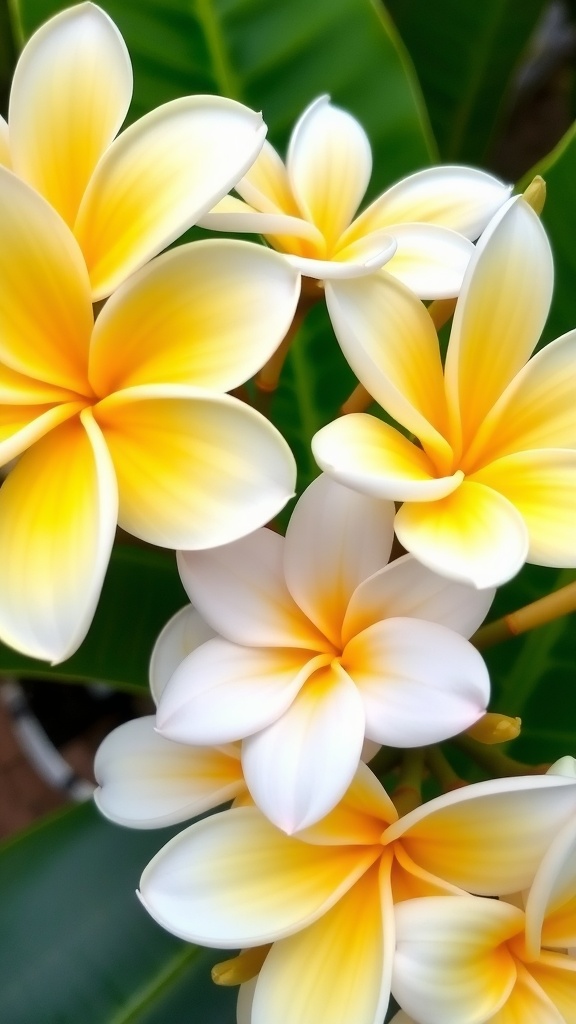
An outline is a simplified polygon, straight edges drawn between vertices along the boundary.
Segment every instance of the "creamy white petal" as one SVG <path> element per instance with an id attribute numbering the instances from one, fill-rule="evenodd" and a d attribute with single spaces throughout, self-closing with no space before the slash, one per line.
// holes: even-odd
<path id="1" fill-rule="evenodd" d="M 320 97 L 306 109 L 295 126 L 290 140 L 286 164 L 293 193 L 302 211 L 323 233 L 329 246 L 333 245 L 349 224 L 366 190 L 372 170 L 371 148 L 368 138 L 359 122 L 347 112 L 331 105 L 328 97 Z"/>
<path id="2" fill-rule="evenodd" d="M 277 830 L 255 807 L 242 807 L 211 816 L 183 831 L 164 847 L 149 864 L 142 876 L 140 895 L 145 907 L 162 926 L 188 941 L 225 948 L 260 945 L 299 931 L 326 913 L 378 857 L 373 848 L 329 847 L 304 843 Z"/>
<path id="3" fill-rule="evenodd" d="M 391 618 L 374 624 L 352 639 L 343 651 L 342 664 L 357 686 L 363 701 L 366 715 L 366 736 L 387 746 L 410 747 L 436 743 L 466 729 L 485 713 L 490 691 L 488 672 L 482 657 L 464 638 L 441 625 L 409 618 Z"/>
<path id="4" fill-rule="evenodd" d="M 309 258 L 289 253 L 285 257 L 290 264 L 304 276 L 325 281 L 348 280 L 364 277 L 381 268 L 392 256 L 396 249 L 396 243 L 387 234 L 380 237 L 372 236 L 365 245 L 359 245 L 353 252 L 353 260 L 326 260 Z"/>
<path id="5" fill-rule="evenodd" d="M 132 94 L 132 71 L 129 55 L 121 34 L 105 12 L 92 3 L 82 3 L 54 15 L 33 35 L 24 48 L 15 71 L 10 98 L 10 143 L 14 169 L 53 205 L 69 225 L 73 225 L 84 191 L 99 159 L 115 137 L 127 113 Z"/>
<path id="6" fill-rule="evenodd" d="M 362 752 L 365 722 L 363 706 L 354 684 L 337 663 L 320 669 L 308 679 L 289 708 L 271 725 L 245 740 L 242 746 L 242 762 L 247 785 L 257 805 L 270 820 L 288 834 L 308 827 L 323 818 L 341 799 L 353 780 Z"/>
<path id="7" fill-rule="evenodd" d="M 74 231 L 86 258 L 95 300 L 107 296 L 125 279 L 189 228 L 229 190 L 254 159 L 262 145 L 265 131 L 261 116 L 239 103 L 219 96 L 189 96 L 174 100 L 152 111 L 124 131 L 107 150 L 94 172 L 79 209 Z"/>
<path id="8" fill-rule="evenodd" d="M 296 604 L 287 587 L 284 575 L 284 538 L 268 529 L 261 529 L 231 544 L 203 552 L 178 552 L 178 564 L 182 581 L 193 603 L 208 623 L 220 634 L 233 642 L 254 647 L 292 647 L 307 648 L 313 651 L 330 649 L 330 645 Z"/>
<path id="9" fill-rule="evenodd" d="M 174 615 L 163 628 L 156 641 L 151 656 L 149 671 L 149 680 L 152 697 L 157 705 L 169 680 L 182 661 L 195 649 L 216 635 L 214 631 L 191 605 L 187 605 Z"/>
<path id="10" fill-rule="evenodd" d="M 235 187 L 239 195 L 256 210 L 266 213 L 276 213 L 280 212 L 291 215 L 300 215 L 291 190 L 286 168 L 280 156 L 271 144 L 266 140 L 255 160 Z"/>
<path id="11" fill-rule="evenodd" d="M 343 643 L 347 642 L 354 635 L 377 621 L 394 616 L 421 619 L 440 624 L 468 638 L 474 633 L 484 620 L 495 596 L 495 588 L 481 590 L 449 580 L 425 567 L 411 555 L 407 554 L 400 557 L 360 584 L 352 596 L 347 610 L 343 628 Z"/>
<path id="12" fill-rule="evenodd" d="M 316 659 L 310 657 L 310 652 L 288 649 L 242 647 L 217 637 L 208 641 L 190 654 L 176 670 L 163 692 L 158 705 L 157 720 L 159 731 L 170 739 L 183 743 L 220 744 L 238 740 L 267 726 L 285 712 L 314 668 Z"/>
<path id="13" fill-rule="evenodd" d="M 431 224 L 409 223 L 392 225 L 386 229 L 398 244 L 395 253 L 386 266 L 386 271 L 405 285 L 422 299 L 452 298 L 459 294 L 466 269 L 474 250 L 473 244 L 462 235 L 443 227 Z"/>
<path id="14" fill-rule="evenodd" d="M 385 565 L 390 555 L 393 537 L 394 506 L 392 502 L 360 494 L 336 482 L 326 475 L 321 475 L 305 491 L 295 507 L 287 529 L 283 557 L 286 582 L 291 594 L 301 609 L 336 646 L 340 645 L 342 623 L 350 597 L 360 583 Z"/>
<path id="15" fill-rule="evenodd" d="M 171 742 L 155 731 L 155 717 L 148 716 L 124 723 L 108 735 L 98 749 L 93 770 L 99 786 L 94 795 L 97 806 L 104 815 L 118 824 L 139 828 L 157 828 L 183 821 L 232 799 L 245 789 L 238 750 L 232 747 L 226 751 Z"/>
<path id="16" fill-rule="evenodd" d="M 9 138 L 9 132 L 8 125 L 4 118 L 0 116 L 0 165 L 11 168 L 11 160 Z"/>
<path id="17" fill-rule="evenodd" d="M 289 236 L 305 239 L 320 247 L 323 243 L 322 236 L 316 227 L 308 221 L 295 216 L 290 216 L 284 213 L 268 212 L 262 213 L 233 196 L 227 196 L 196 222 L 199 226 L 211 230 L 259 234 L 267 236 Z"/>
<path id="18" fill-rule="evenodd" d="M 526 939 L 529 956 L 538 957 L 541 945 L 563 949 L 570 948 L 576 943 L 576 819 L 567 822 L 553 839 L 538 869 L 526 902 Z"/>

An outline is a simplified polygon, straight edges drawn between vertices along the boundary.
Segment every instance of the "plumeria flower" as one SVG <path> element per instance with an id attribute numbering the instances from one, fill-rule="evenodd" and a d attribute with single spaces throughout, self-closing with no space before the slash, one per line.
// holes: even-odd
<path id="1" fill-rule="evenodd" d="M 161 736 L 155 729 L 155 715 L 138 718 L 120 725 L 105 737 L 96 754 L 94 772 L 99 787 L 94 794 L 95 802 L 102 813 L 115 823 L 136 828 L 155 828 L 178 823 L 246 794 L 238 743 L 219 747 L 191 746 L 171 741 Z M 196 646 L 214 635 L 195 610 L 188 606 L 175 615 L 163 629 L 155 645 L 150 666 L 150 689 L 156 704 L 179 661 Z"/>
<path id="2" fill-rule="evenodd" d="M 118 524 L 140 539 L 173 549 L 224 544 L 270 520 L 294 492 L 295 460 L 281 436 L 261 415 L 225 393 L 250 377 L 269 356 L 290 323 L 298 295 L 298 277 L 278 255 L 249 243 L 228 241 L 195 243 L 170 251 L 137 272 L 113 294 L 94 323 L 90 284 L 82 253 L 66 224 L 41 196 L 6 169 L 0 167 L 0 274 L 4 295 L 0 311 L 0 465 L 21 456 L 0 489 L 1 639 L 24 653 L 56 662 L 69 656 L 79 645 L 91 623 Z M 266 296 L 259 282 L 266 278 Z"/>
<path id="3" fill-rule="evenodd" d="M 368 414 L 352 414 L 321 428 L 312 441 L 316 461 L 327 473 L 362 492 L 403 502 L 394 523 L 401 544 L 431 569 L 479 587 L 495 586 L 513 577 L 526 561 L 547 566 L 576 566 L 576 331 L 564 335 L 529 360 L 548 314 L 552 295 L 553 271 L 549 243 L 537 215 L 519 196 L 503 207 L 481 239 L 468 268 L 454 318 L 444 370 L 435 331 L 426 310 L 396 282 L 379 277 L 363 278 L 350 293 L 325 287 L 332 321 L 347 359 L 364 386 L 415 440 Z"/>
<path id="4" fill-rule="evenodd" d="M 423 298 L 453 297 L 458 294 L 463 274 L 474 248 L 468 239 L 476 239 L 511 192 L 509 187 L 485 172 L 458 166 L 426 169 L 403 179 L 376 199 L 362 214 L 355 216 L 371 177 L 372 159 L 369 139 L 357 120 L 322 96 L 308 106 L 293 129 L 285 166 L 274 148 L 266 142 L 259 156 L 235 188 L 241 199 L 229 196 L 221 200 L 202 220 L 203 226 L 216 230 L 260 233 L 306 277 L 335 281 L 371 273 L 386 263 L 386 272 L 401 280 Z"/>
<path id="5" fill-rule="evenodd" d="M 97 6 L 85 2 L 55 15 L 30 38 L 20 57 L 14 75 L 10 99 L 8 124 L 0 118 L 0 161 L 40 192 L 58 211 L 73 231 L 88 265 L 93 299 L 101 299 L 113 291 L 125 278 L 176 239 L 233 186 L 254 160 L 262 145 L 266 130 L 260 115 L 233 101 L 212 95 L 178 98 L 146 115 L 115 138 L 125 118 L 132 96 L 132 68 L 124 40 L 110 18 Z"/>
<path id="6" fill-rule="evenodd" d="M 391 801 L 366 765 L 360 765 L 353 783 L 342 801 L 325 819 L 298 836 L 288 836 L 273 826 L 255 806 L 224 811 L 189 827 L 165 846 L 147 866 L 141 880 L 141 899 L 157 922 L 186 940 L 224 948 L 271 946 L 258 975 L 249 1017 L 244 1014 L 251 1000 L 250 988 L 243 989 L 242 1023 L 261 1024 L 277 1019 L 279 1006 L 284 1024 L 350 1024 L 381 1024 L 388 1003 L 395 946 L 395 904 L 418 898 L 424 903 L 440 895 L 455 903 L 466 900 L 466 891 L 496 897 L 530 885 L 552 835 L 565 825 L 576 811 L 576 784 L 565 776 L 535 776 L 487 781 L 444 795 L 399 818 Z"/>
<path id="7" fill-rule="evenodd" d="M 485 617 L 493 595 L 446 582 L 407 556 L 386 566 L 392 540 L 393 505 L 361 495 L 322 476 L 307 489 L 293 513 L 285 539 L 266 528 L 218 550 L 179 554 L 180 575 L 195 608 L 218 635 L 199 646 L 178 666 L 160 699 L 157 718 L 159 731 L 171 740 L 192 744 L 219 744 L 242 740 L 242 761 L 247 785 L 257 805 L 281 828 L 293 833 L 319 819 L 336 804 L 351 783 L 361 756 L 364 738 L 390 746 L 416 746 L 432 743 L 464 730 L 484 714 L 489 696 L 488 672 L 478 652 L 465 640 Z"/>

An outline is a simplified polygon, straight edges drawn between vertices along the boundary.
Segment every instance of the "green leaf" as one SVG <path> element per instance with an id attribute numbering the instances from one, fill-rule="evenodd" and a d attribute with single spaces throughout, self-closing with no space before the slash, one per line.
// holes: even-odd
<path id="1" fill-rule="evenodd" d="M 91 629 L 78 651 L 65 663 L 54 666 L 22 655 L 0 644 L 0 674 L 39 679 L 50 678 L 71 682 L 88 681 L 103 681 L 117 688 L 129 690 L 148 688 L 148 663 L 152 648 L 158 634 L 172 614 L 188 602 L 179 579 L 174 556 L 154 549 L 126 546 L 116 546 L 112 556 L 101 598 Z"/>
<path id="2" fill-rule="evenodd" d="M 413 59 L 428 107 L 442 160 L 483 163 L 496 126 L 507 106 L 507 93 L 517 66 L 538 21 L 547 4 L 546 0 L 526 0 L 522 4 L 512 0 L 463 0 L 437 0 L 432 4 L 424 4 L 416 0 L 387 0 L 387 6 Z"/>
<path id="3" fill-rule="evenodd" d="M 134 895 L 143 867 L 175 831 L 162 830 L 142 832 L 115 827 L 101 818 L 91 804 L 71 808 L 8 842 L 0 850 L 0 877 L 1 881 L 0 928 L 4 952 L 0 960 L 0 1019 L 8 1024 L 178 1024 L 234 1024 L 236 989 L 218 989 L 210 981 L 210 965 L 227 956 L 221 952 L 205 951 L 176 939 L 157 927 Z"/>

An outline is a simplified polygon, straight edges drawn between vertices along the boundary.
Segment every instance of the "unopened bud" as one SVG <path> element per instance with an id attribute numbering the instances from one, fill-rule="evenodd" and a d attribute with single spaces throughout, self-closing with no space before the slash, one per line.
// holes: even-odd
<path id="1" fill-rule="evenodd" d="M 519 735 L 521 728 L 521 719 L 517 717 L 512 717 L 496 713 L 488 712 L 466 731 L 466 735 L 480 743 L 487 745 L 492 745 L 507 742 L 514 739 Z"/>
<path id="2" fill-rule="evenodd" d="M 254 978 L 259 972 L 270 949 L 270 945 L 264 945 L 243 951 L 235 957 L 212 966 L 211 976 L 214 983 L 221 986 L 235 986 L 240 985 Z"/>
<path id="3" fill-rule="evenodd" d="M 546 184 L 544 180 L 540 175 L 536 175 L 523 194 L 523 198 L 539 216 L 542 212 L 545 204 L 546 196 Z"/>

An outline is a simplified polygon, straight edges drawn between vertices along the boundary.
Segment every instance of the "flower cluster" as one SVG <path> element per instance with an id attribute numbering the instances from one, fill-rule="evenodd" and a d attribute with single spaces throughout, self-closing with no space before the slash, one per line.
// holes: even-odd
<path id="1" fill-rule="evenodd" d="M 0 490 L 0 639 L 27 654 L 57 663 L 76 651 L 91 625 L 118 526 L 140 540 L 177 551 L 181 579 L 191 602 L 166 625 L 154 647 L 149 676 L 157 714 L 122 725 L 103 741 L 96 758 L 97 806 L 113 821 L 142 829 L 174 824 L 234 802 L 187 828 L 159 852 L 141 876 L 140 899 L 156 921 L 188 941 L 242 952 L 214 969 L 217 982 L 239 984 L 239 1024 L 382 1024 L 392 994 L 400 1005 L 395 1024 L 571 1024 L 576 1002 L 576 762 L 566 757 L 549 770 L 517 770 L 467 785 L 438 745 L 457 736 L 498 739 L 504 720 L 489 724 L 490 676 L 474 641 L 499 586 L 529 563 L 576 568 L 576 331 L 533 355 L 552 300 L 551 249 L 535 208 L 495 177 L 463 166 L 422 170 L 399 182 L 358 213 L 371 173 L 371 145 L 357 120 L 322 96 L 305 109 L 291 136 L 285 165 L 268 141 L 260 114 L 216 96 L 185 97 L 158 108 L 117 135 L 131 100 L 131 65 L 121 34 L 102 10 L 85 2 L 53 18 L 28 41 L 14 75 L 8 122 L 0 121 L 0 414 L 0 454 L 7 474 Z M 353 411 L 322 426 L 311 443 L 321 474 L 300 494 L 284 537 L 268 525 L 296 491 L 296 464 L 287 442 L 253 402 L 252 378 L 273 362 L 277 370 L 311 297 L 324 297 L 337 341 L 364 394 L 384 415 Z M 171 246 L 193 223 L 215 231 L 261 234 L 267 245 L 225 237 Z M 445 358 L 436 332 L 434 300 L 452 300 L 453 321 Z"/>

